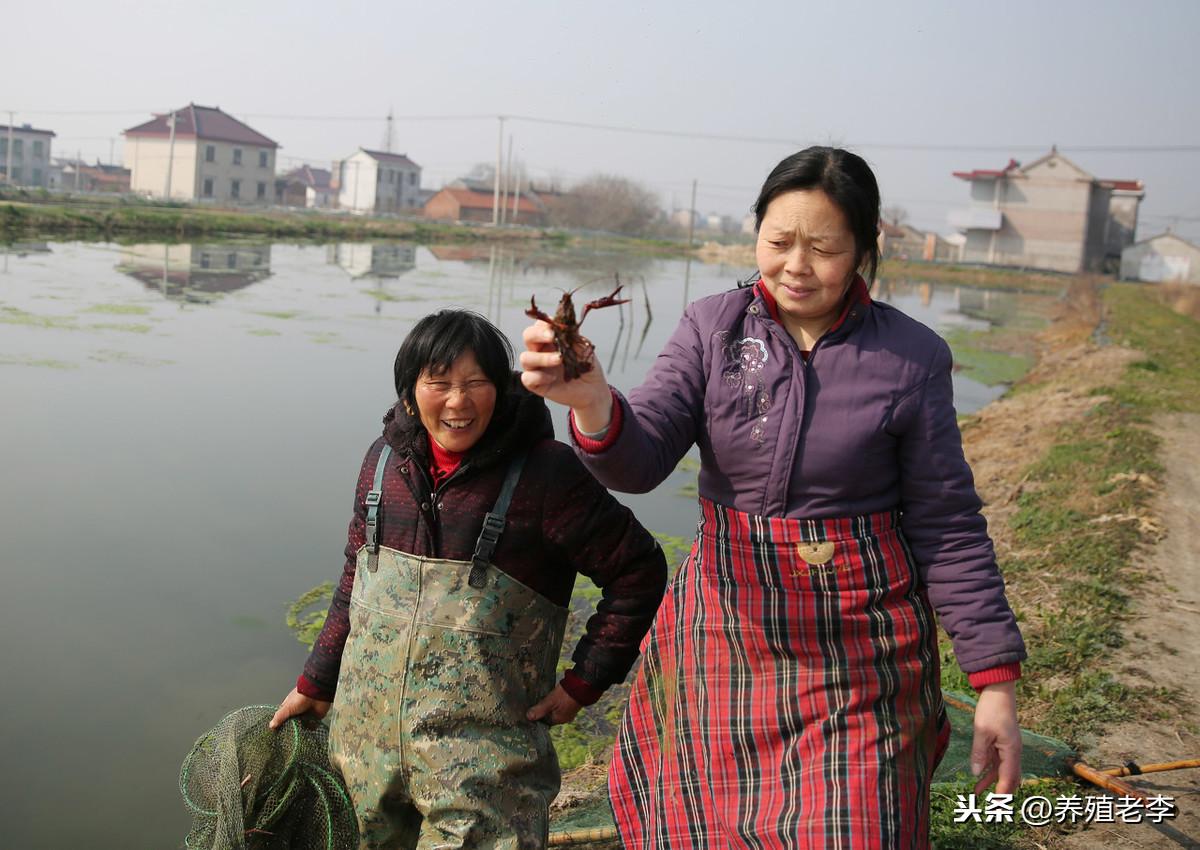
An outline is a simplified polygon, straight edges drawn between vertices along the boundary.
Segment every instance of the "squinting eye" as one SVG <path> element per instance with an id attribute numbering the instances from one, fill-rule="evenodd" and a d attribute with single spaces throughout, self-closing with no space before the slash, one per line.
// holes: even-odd
<path id="1" fill-rule="evenodd" d="M 473 380 L 468 382 L 468 389 L 474 391 L 481 390 L 492 384 L 489 380 L 482 379 L 480 380 Z"/>
<path id="2" fill-rule="evenodd" d="M 771 240 L 768 244 L 776 248 L 783 248 L 787 247 L 787 243 L 783 241 L 779 241 Z"/>
<path id="3" fill-rule="evenodd" d="M 425 386 L 428 390 L 436 392 L 444 392 L 448 391 L 450 384 L 447 382 L 426 382 Z"/>

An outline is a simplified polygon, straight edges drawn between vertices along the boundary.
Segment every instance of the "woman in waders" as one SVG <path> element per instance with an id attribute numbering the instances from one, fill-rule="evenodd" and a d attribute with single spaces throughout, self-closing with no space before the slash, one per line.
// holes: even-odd
<path id="1" fill-rule="evenodd" d="M 559 788 L 559 769 L 547 730 L 550 724 L 565 723 L 628 673 L 663 594 L 666 562 L 656 541 L 580 464 L 569 447 L 555 441 L 544 400 L 524 390 L 512 370 L 512 350 L 502 333 L 478 314 L 449 309 L 421 319 L 403 343 L 394 364 L 398 403 L 385 415 L 383 434 L 368 450 L 359 475 L 342 579 L 303 673 L 271 721 L 273 728 L 290 716 L 310 711 L 320 717 L 336 704 L 330 734 L 330 760 L 343 774 L 358 815 L 363 848 L 542 848 L 548 836 L 548 808 Z M 555 684 L 568 602 L 578 572 L 602 588 L 603 596 L 573 654 L 573 667 Z"/>
<path id="2" fill-rule="evenodd" d="M 627 848 L 843 848 L 927 848 L 930 780 L 949 737 L 940 691 L 934 610 L 951 637 L 959 664 L 979 691 L 972 756 L 981 788 L 998 779 L 997 792 L 1013 792 L 1019 779 L 1020 741 L 1013 688 L 1025 650 L 1004 590 L 961 443 L 952 402 L 950 350 L 934 332 L 868 294 L 878 260 L 879 189 L 864 160 L 843 150 L 815 146 L 787 158 L 767 178 L 755 206 L 758 274 L 737 289 L 693 302 L 643 384 L 626 398 L 608 386 L 599 367 L 567 384 L 547 324 L 527 327 L 521 360 L 526 387 L 571 407 L 573 435 L 584 463 L 609 487 L 638 493 L 656 487 L 694 444 L 700 451 L 698 535 L 658 614 L 618 738 L 609 783 L 616 821 Z"/>

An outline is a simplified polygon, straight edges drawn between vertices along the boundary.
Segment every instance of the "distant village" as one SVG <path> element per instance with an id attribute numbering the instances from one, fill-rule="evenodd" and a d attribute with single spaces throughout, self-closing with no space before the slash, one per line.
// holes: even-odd
<path id="1" fill-rule="evenodd" d="M 278 143 L 218 108 L 191 104 L 124 130 L 124 165 L 84 162 L 52 155 L 53 130 L 0 124 L 0 185 L 45 189 L 49 192 L 132 194 L 148 198 L 221 206 L 293 207 L 365 215 L 423 216 L 434 220 L 542 226 L 559 223 L 572 200 L 559 186 L 496 177 L 493 169 L 467 175 L 436 191 L 422 187 L 421 166 L 406 154 L 361 148 L 324 168 L 306 164 L 277 174 Z M 1170 231 L 1134 241 L 1145 187 L 1140 179 L 1096 177 L 1054 149 L 1025 165 L 1011 159 L 1003 168 L 956 171 L 951 175 L 967 184 L 963 207 L 952 214 L 948 223 L 956 231 L 948 236 L 916 229 L 895 208 L 881 225 L 880 242 L 884 258 L 981 264 L 1056 271 L 1111 273 L 1130 280 L 1200 282 L 1200 248 Z M 687 209 L 660 214 L 675 231 L 698 235 L 753 233 L 753 219 L 701 214 Z"/>

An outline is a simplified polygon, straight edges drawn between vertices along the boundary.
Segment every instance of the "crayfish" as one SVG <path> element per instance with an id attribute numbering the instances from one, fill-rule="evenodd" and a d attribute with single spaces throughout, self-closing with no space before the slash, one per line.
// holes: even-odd
<path id="1" fill-rule="evenodd" d="M 616 287 L 610 295 L 586 303 L 577 322 L 572 296 L 578 289 L 563 293 L 553 318 L 537 308 L 535 297 L 531 295 L 531 307 L 525 311 L 528 317 L 547 322 L 553 330 L 556 347 L 562 357 L 563 381 L 571 381 L 592 370 L 594 345 L 577 330 L 591 310 L 627 303 L 630 299 L 616 299 L 623 286 L 617 278 Z"/>

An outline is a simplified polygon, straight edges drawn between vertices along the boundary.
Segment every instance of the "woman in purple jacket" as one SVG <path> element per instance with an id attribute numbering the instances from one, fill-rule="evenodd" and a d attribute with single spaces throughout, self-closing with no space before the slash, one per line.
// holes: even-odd
<path id="1" fill-rule="evenodd" d="M 539 321 L 525 330 L 524 383 L 529 389 L 572 408 L 572 430 L 580 458 L 606 487 L 642 493 L 661 483 L 694 443 L 701 453 L 698 535 L 656 618 L 610 768 L 609 793 L 627 847 L 884 848 L 928 846 L 929 786 L 950 734 L 940 694 L 934 611 L 950 635 L 959 663 L 979 692 L 971 760 L 981 790 L 995 781 L 998 793 L 1011 793 L 1021 778 L 1015 687 L 1025 650 L 997 566 L 953 411 L 950 348 L 933 331 L 867 294 L 878 263 L 879 190 L 864 160 L 841 149 L 813 147 L 784 159 L 767 178 L 756 204 L 758 275 L 740 288 L 692 303 L 643 384 L 626 397 L 607 385 L 598 363 L 579 380 L 565 381 L 549 327 Z"/>

